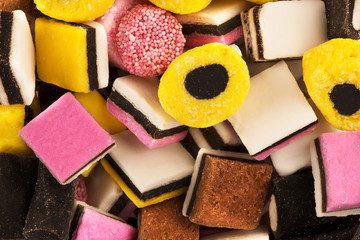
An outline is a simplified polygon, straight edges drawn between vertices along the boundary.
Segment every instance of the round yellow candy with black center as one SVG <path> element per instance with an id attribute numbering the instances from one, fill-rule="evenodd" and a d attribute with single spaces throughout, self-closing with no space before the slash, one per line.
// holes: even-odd
<path id="1" fill-rule="evenodd" d="M 69 22 L 81 22 L 92 21 L 106 13 L 106 12 L 111 6 L 115 0 L 34 0 L 37 9 L 44 14 L 52 18 Z"/>
<path id="2" fill-rule="evenodd" d="M 247 65 L 240 55 L 233 49 L 226 45 L 218 43 L 211 43 L 190 50 L 177 57 L 169 66 L 161 78 L 158 93 L 160 102 L 165 111 L 179 122 L 190 127 L 205 128 L 216 124 L 225 120 L 235 113 L 244 101 L 248 93 L 250 86 L 250 79 Z"/>
<path id="3" fill-rule="evenodd" d="M 200 11 L 210 4 L 211 0 L 165 0 L 167 1 L 161 0 L 148 0 L 152 3 L 158 7 L 177 14 L 188 14 Z"/>
<path id="4" fill-rule="evenodd" d="M 325 118 L 333 127 L 343 130 L 360 130 L 360 41 L 349 39 L 333 39 L 306 52 L 303 58 L 303 76 L 308 92 L 310 96 Z"/>

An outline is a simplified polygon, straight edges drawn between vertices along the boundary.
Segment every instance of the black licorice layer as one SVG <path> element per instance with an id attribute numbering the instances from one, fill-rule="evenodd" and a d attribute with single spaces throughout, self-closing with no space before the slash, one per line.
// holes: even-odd
<path id="1" fill-rule="evenodd" d="M 211 25 L 191 24 L 182 24 L 182 31 L 184 35 L 199 34 L 205 34 L 219 36 L 225 35 L 233 30 L 237 27 L 241 26 L 241 20 L 240 15 L 236 15 L 227 21 L 219 25 Z"/>
<path id="2" fill-rule="evenodd" d="M 262 38 L 260 25 L 259 18 L 259 14 L 261 10 L 261 6 L 259 7 L 255 7 L 253 11 L 253 18 L 256 31 L 257 44 L 257 48 L 259 59 L 262 60 L 264 59 L 264 54 L 263 56 L 264 51 L 263 46 L 263 42 Z"/>
<path id="3" fill-rule="evenodd" d="M 13 13 L 11 12 L 1 11 L 0 14 L 0 81 L 1 81 L 8 99 L 9 104 L 23 104 L 24 102 L 19 87 L 11 69 L 10 62 L 10 52 L 12 45 L 11 43 L 12 41 L 13 16 Z"/>
<path id="4" fill-rule="evenodd" d="M 252 164 L 267 164 L 261 161 L 256 161 L 247 159 L 231 157 L 227 157 L 219 156 L 212 154 L 204 153 L 201 157 L 199 168 L 198 170 L 195 169 L 194 171 L 198 171 L 198 173 L 194 186 L 192 193 L 186 213 L 189 216 L 191 213 L 197 196 L 197 192 L 203 175 L 203 171 L 206 163 L 206 159 L 208 155 L 209 156 L 224 159 L 222 160 L 237 161 Z"/>
<path id="5" fill-rule="evenodd" d="M 21 239 L 23 238 L 22 234 L 31 200 L 35 187 L 37 175 L 38 163 L 38 159 L 33 157 L 26 157 L 5 153 L 0 153 L 0 229 L 0 239 Z"/>
<path id="6" fill-rule="evenodd" d="M 252 155 L 253 156 L 259 155 L 260 154 L 274 147 L 275 147 L 280 144 L 290 139 L 300 133 L 307 130 L 309 128 L 317 124 L 318 122 L 318 120 L 316 120 L 316 121 L 293 133 L 284 138 L 268 147 L 264 149 L 259 152 Z"/>
<path id="7" fill-rule="evenodd" d="M 211 127 L 205 128 L 201 128 L 200 130 L 206 140 L 213 149 L 221 149 L 223 148 L 225 144 L 221 137 L 213 126 Z"/>
<path id="8" fill-rule="evenodd" d="M 329 94 L 329 96 L 331 100 L 334 105 L 334 108 L 341 114 L 346 116 L 350 116 L 357 112 L 360 108 L 360 90 L 353 84 L 347 83 L 343 83 L 345 84 L 339 84 L 335 85 Z"/>
<path id="9" fill-rule="evenodd" d="M 354 0 L 343 0 L 339 1 L 331 0 L 323 0 L 325 4 L 326 11 L 327 25 L 328 39 L 339 38 L 345 38 L 360 39 L 360 31 L 354 29 L 352 23 L 354 7 Z"/>
<path id="10" fill-rule="evenodd" d="M 70 232 L 70 240 L 75 239 L 76 239 L 77 233 L 79 228 L 81 224 L 81 220 L 84 213 L 84 207 L 81 205 L 77 205 L 73 218 L 71 223 Z"/>
<path id="11" fill-rule="evenodd" d="M 123 97 L 120 93 L 113 89 L 109 97 L 112 102 L 122 110 L 132 116 L 135 121 L 141 125 L 144 129 L 151 137 L 155 139 L 159 139 L 179 133 L 187 130 L 189 128 L 186 126 L 182 125 L 174 128 L 163 130 L 162 130 L 158 128 L 153 124 L 150 121 L 143 113 L 135 108 L 127 99 Z"/>
<path id="12" fill-rule="evenodd" d="M 76 186 L 76 180 L 66 185 L 60 185 L 44 165 L 40 162 L 38 172 L 38 177 L 33 197 L 29 209 L 23 234 L 28 240 L 36 240 L 40 239 L 45 240 L 60 240 L 67 239 L 69 235 L 71 219 L 72 218 Z"/>
<path id="13" fill-rule="evenodd" d="M 197 144 L 190 132 L 189 130 L 189 132 L 184 139 L 180 141 L 180 142 L 184 148 L 188 151 L 193 158 L 196 159 L 196 157 L 200 149 L 200 148 Z"/>
<path id="14" fill-rule="evenodd" d="M 145 192 L 141 192 L 134 184 L 121 168 L 118 165 L 108 153 L 105 157 L 106 160 L 124 182 L 131 190 L 140 200 L 145 201 L 162 195 L 179 189 L 183 187 L 189 186 L 191 178 L 191 175 L 178 180 L 176 180 L 165 185 L 156 188 Z"/>
<path id="15" fill-rule="evenodd" d="M 318 159 L 319 166 L 321 187 L 322 201 L 322 211 L 325 212 L 326 212 L 327 206 L 327 200 L 326 183 L 326 179 L 325 170 L 324 166 L 323 161 L 321 150 L 320 141 L 319 143 L 319 138 L 318 138 L 314 140 Z"/>
<path id="16" fill-rule="evenodd" d="M 130 201 L 128 197 L 123 193 L 114 204 L 108 212 L 113 215 L 118 216 L 122 211 L 128 204 Z"/>
<path id="17" fill-rule="evenodd" d="M 274 234 L 277 239 L 284 238 L 282 239 L 287 239 L 286 237 L 296 232 L 303 231 L 310 228 L 314 228 L 339 218 L 333 217 L 324 217 L 318 218 L 316 215 L 314 193 L 314 181 L 311 170 L 308 169 L 290 176 L 277 178 L 273 180 L 273 193 L 276 199 L 277 217 L 278 215 L 277 229 Z"/>
<path id="18" fill-rule="evenodd" d="M 188 93 L 197 99 L 212 99 L 216 97 L 222 93 L 226 88 L 229 80 L 229 76 L 225 67 L 220 64 L 212 64 L 200 67 L 199 67 L 191 71 L 186 75 L 184 83 L 186 89 Z"/>
<path id="19" fill-rule="evenodd" d="M 90 91 L 97 89 L 99 86 L 98 72 L 97 69 L 98 69 L 97 64 L 97 57 L 96 34 L 96 30 L 93 28 L 86 25 L 82 25 L 86 30 L 87 51 L 87 55 L 88 67 L 87 72 L 88 70 L 89 86 Z"/>

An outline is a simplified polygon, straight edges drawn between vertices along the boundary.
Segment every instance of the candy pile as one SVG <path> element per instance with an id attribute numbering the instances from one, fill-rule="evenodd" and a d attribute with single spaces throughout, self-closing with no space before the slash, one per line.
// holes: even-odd
<path id="1" fill-rule="evenodd" d="M 360 187 L 360 42 L 360 0 L 269 1 L 265 0 L 81 0 L 18 0 L 0 3 L 0 239 L 56 240 L 119 239 L 245 239 L 259 240 L 280 239 L 353 240 L 360 239 Z"/>

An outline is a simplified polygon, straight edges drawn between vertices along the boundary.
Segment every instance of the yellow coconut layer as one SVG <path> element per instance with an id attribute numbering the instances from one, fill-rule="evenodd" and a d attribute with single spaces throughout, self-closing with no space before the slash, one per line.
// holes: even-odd
<path id="1" fill-rule="evenodd" d="M 342 115 L 334 108 L 334 104 L 331 100 L 329 96 L 334 87 L 334 86 L 346 83 L 355 85 L 355 86 L 360 92 L 360 44 L 357 40 L 345 39 L 333 39 L 310 50 L 305 53 L 303 59 L 303 77 L 309 94 L 313 101 L 330 124 L 337 129 L 346 130 L 360 130 L 360 110 L 349 116 Z"/>
<path id="2" fill-rule="evenodd" d="M 35 3 L 38 10 L 49 17 L 69 22 L 84 22 L 94 20 L 104 14 L 110 7 L 114 2 L 114 0 L 52 0 L 34 0 Z"/>
<path id="3" fill-rule="evenodd" d="M 177 57 L 170 65 L 161 78 L 158 93 L 160 102 L 165 111 L 181 123 L 190 127 L 205 128 L 216 124 L 225 120 L 235 113 L 244 101 L 248 93 L 250 86 L 250 79 L 247 65 L 240 55 L 233 49 L 226 45 L 218 43 L 211 43 L 190 50 Z M 212 99 L 198 99 L 194 97 L 186 90 L 184 82 L 188 73 L 197 68 L 206 66 L 212 64 L 220 64 L 226 69 L 228 76 L 228 82 L 224 91 Z"/>
<path id="4" fill-rule="evenodd" d="M 268 2 L 274 2 L 278 0 L 247 0 L 247 1 L 255 3 L 260 5 Z"/>
<path id="5" fill-rule="evenodd" d="M 179 14 L 188 14 L 192 13 L 197 12 L 203 9 L 208 5 L 210 4 L 211 0 L 166 0 L 168 1 L 160 0 L 149 0 L 150 2 L 159 7 L 174 13 Z"/>
<path id="6" fill-rule="evenodd" d="M 25 112 L 25 106 L 20 104 L 14 105 L 0 105 L 0 153 L 9 153 L 19 155 L 33 155 L 32 151 L 20 137 L 18 133 L 20 129 L 24 126 Z"/>
<path id="7" fill-rule="evenodd" d="M 181 195 L 185 193 L 189 187 L 185 187 L 166 193 L 154 198 L 144 201 L 138 198 L 122 179 L 120 177 L 107 161 L 103 159 L 102 158 L 101 163 L 104 168 L 112 177 L 115 180 L 122 190 L 127 196 L 138 208 L 142 208 L 148 206 L 167 200 Z"/>
<path id="8" fill-rule="evenodd" d="M 75 93 L 74 95 L 87 110 L 95 119 L 107 132 L 111 134 L 115 134 L 123 131 L 127 128 L 120 122 L 111 114 L 107 110 L 106 105 L 106 101 L 97 90 L 87 93 Z"/>
<path id="9" fill-rule="evenodd" d="M 75 92 L 89 92 L 89 79 L 87 69 L 88 69 L 87 52 L 87 31 L 82 26 L 66 23 L 51 19 L 38 18 L 35 23 L 35 37 L 36 55 L 37 73 L 40 80 L 44 81 Z"/>

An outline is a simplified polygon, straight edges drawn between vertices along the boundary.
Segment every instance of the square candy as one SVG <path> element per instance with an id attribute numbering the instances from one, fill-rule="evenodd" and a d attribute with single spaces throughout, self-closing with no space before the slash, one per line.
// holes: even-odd
<path id="1" fill-rule="evenodd" d="M 272 174 L 272 166 L 267 163 L 256 161 L 247 154 L 213 150 L 201 149 L 197 157 L 189 189 L 187 193 L 183 208 L 183 215 L 188 216 L 190 221 L 203 226 L 226 228 L 251 230 L 256 228 L 259 223 Z"/>
<path id="2" fill-rule="evenodd" d="M 234 115 L 228 119 L 232 125 L 250 154 L 257 160 L 263 160 L 273 152 L 285 146 L 299 137 L 315 129 L 318 125 L 318 123 L 316 115 L 301 91 L 296 81 L 284 61 L 282 61 L 251 78 L 251 85 L 249 93 L 244 103 Z"/>
<path id="3" fill-rule="evenodd" d="M 135 228 L 129 225 L 119 218 L 115 216 L 101 211 L 81 202 L 78 202 L 73 221 L 71 225 L 71 238 L 69 239 L 76 240 L 101 239 L 112 240 L 116 240 L 120 239 L 125 240 L 131 240 L 136 239 L 136 235 L 137 233 Z"/>
<path id="4" fill-rule="evenodd" d="M 347 132 L 325 133 L 319 136 L 311 147 L 311 156 L 312 166 L 315 183 L 315 195 L 317 216 L 342 216 L 360 214 L 360 190 L 358 186 L 360 179 L 359 169 L 360 167 L 360 131 L 355 131 L 351 132 Z"/>
<path id="5" fill-rule="evenodd" d="M 75 98 L 71 93 L 66 93 L 44 111 L 31 121 L 23 128 L 18 132 L 23 139 L 54 176 L 61 184 L 67 184 L 77 177 L 83 171 L 106 154 L 116 144 L 111 137 L 96 121 Z"/>

